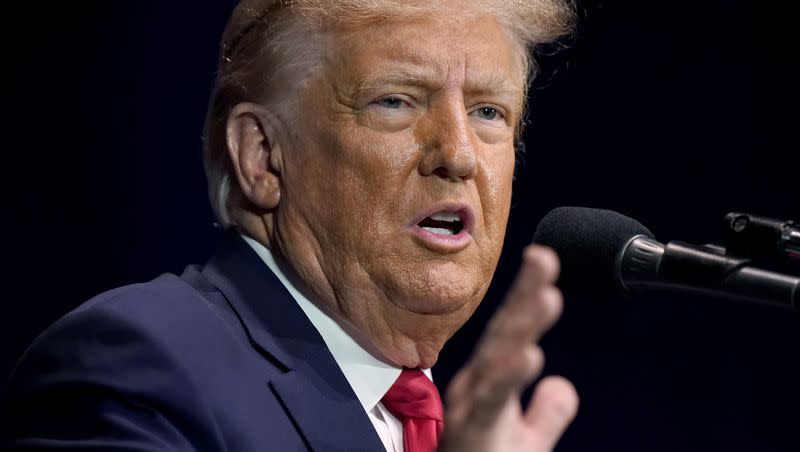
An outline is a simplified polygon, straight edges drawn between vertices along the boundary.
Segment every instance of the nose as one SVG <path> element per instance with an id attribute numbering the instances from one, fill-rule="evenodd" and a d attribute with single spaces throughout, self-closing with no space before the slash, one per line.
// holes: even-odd
<path id="1" fill-rule="evenodd" d="M 456 182 L 469 179 L 474 177 L 478 165 L 476 137 L 470 125 L 468 115 L 465 109 L 463 101 L 460 96 L 452 96 L 432 106 L 421 121 L 418 139 L 424 153 L 419 166 L 420 173 L 424 176 L 435 176 Z"/>

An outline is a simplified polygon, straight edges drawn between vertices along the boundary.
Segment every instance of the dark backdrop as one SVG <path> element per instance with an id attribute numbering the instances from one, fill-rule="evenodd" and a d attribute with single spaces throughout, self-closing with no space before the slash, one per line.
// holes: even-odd
<path id="1" fill-rule="evenodd" d="M 201 128 L 213 76 L 218 39 L 233 2 L 172 1 L 19 2 L 3 15 L 3 134 L 6 210 L 3 218 L 5 242 L 0 374 L 4 377 L 35 335 L 78 303 L 104 290 L 205 261 L 219 236 L 206 202 L 201 160 Z M 721 217 L 731 209 L 800 221 L 797 143 L 797 39 L 792 16 L 775 3 L 752 0 L 580 1 L 581 25 L 568 50 L 541 59 L 544 70 L 532 92 L 531 123 L 526 132 L 527 156 L 519 178 L 505 252 L 485 303 L 447 347 L 435 372 L 442 387 L 463 361 L 517 269 L 520 253 L 544 213 L 559 205 L 581 205 L 614 209 L 642 221 L 663 241 L 714 242 Z M 548 358 L 547 373 L 561 373 L 573 379 L 583 399 L 580 414 L 559 446 L 559 451 L 800 450 L 800 317 L 788 311 L 722 300 L 662 295 L 637 298 L 628 303 L 605 303 L 567 298 L 564 318 L 543 342 Z"/>

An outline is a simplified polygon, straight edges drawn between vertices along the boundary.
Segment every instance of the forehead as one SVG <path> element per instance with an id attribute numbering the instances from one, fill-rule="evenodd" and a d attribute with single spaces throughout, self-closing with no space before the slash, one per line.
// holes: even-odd
<path id="1" fill-rule="evenodd" d="M 470 87 L 503 91 L 522 91 L 525 80 L 523 57 L 524 48 L 489 15 L 444 16 L 435 15 L 427 17 L 409 17 L 392 21 L 388 20 L 356 28 L 341 30 L 332 35 L 330 52 L 332 66 L 347 74 L 351 78 L 364 85 L 379 81 L 385 83 L 413 80 L 429 85 L 460 84 L 466 88 Z"/>

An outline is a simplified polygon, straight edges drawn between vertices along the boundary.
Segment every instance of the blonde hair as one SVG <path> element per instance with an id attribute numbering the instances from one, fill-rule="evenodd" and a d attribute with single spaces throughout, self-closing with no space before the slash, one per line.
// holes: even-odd
<path id="1" fill-rule="evenodd" d="M 459 14 L 480 13 L 492 15 L 526 50 L 522 62 L 530 83 L 536 73 L 529 51 L 542 44 L 550 43 L 571 32 L 575 14 L 572 0 L 272 0 L 241 0 L 233 12 L 222 36 L 217 77 L 210 101 L 204 131 L 204 163 L 210 201 L 218 223 L 225 228 L 232 223 L 228 202 L 232 188 L 233 174 L 226 141 L 226 125 L 228 116 L 235 105 L 247 101 L 266 104 L 286 114 L 291 106 L 292 96 L 322 59 L 318 49 L 306 44 L 311 36 L 339 28 L 365 27 L 376 23 L 407 18 L 439 12 L 452 12 L 455 6 Z"/>

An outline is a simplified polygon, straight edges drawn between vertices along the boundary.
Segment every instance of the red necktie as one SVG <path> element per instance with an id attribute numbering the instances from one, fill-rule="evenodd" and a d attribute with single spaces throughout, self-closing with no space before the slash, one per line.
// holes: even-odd
<path id="1" fill-rule="evenodd" d="M 403 369 L 401 374 L 383 398 L 382 402 L 386 408 L 403 423 L 403 440 L 405 452 L 435 452 L 444 427 L 442 403 L 438 392 L 432 381 L 419 369 Z"/>

